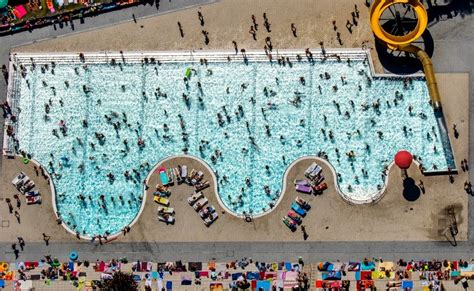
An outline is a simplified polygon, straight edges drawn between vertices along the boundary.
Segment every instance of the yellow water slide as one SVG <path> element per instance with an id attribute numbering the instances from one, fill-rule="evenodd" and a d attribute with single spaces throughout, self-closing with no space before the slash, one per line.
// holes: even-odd
<path id="1" fill-rule="evenodd" d="M 414 41 L 420 37 L 427 27 L 428 21 L 428 17 L 427 12 L 423 4 L 418 0 L 374 0 L 370 12 L 370 19 L 371 27 L 374 33 L 379 40 L 386 44 L 389 49 L 404 51 L 415 55 L 422 63 L 430 96 L 434 107 L 437 109 L 441 109 L 440 97 L 431 59 L 425 51 L 418 47 L 411 44 Z M 415 28 L 407 34 L 402 36 L 393 35 L 384 30 L 380 22 L 380 19 L 384 11 L 394 4 L 401 4 L 410 5 L 416 14 L 417 16 L 417 24 Z"/>

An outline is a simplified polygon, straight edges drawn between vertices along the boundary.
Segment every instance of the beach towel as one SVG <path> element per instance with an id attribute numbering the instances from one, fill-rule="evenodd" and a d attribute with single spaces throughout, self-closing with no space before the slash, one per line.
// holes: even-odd
<path id="1" fill-rule="evenodd" d="M 259 280 L 258 282 L 257 280 L 257 284 L 256 286 L 257 290 L 259 290 L 270 291 L 271 289 L 271 282 L 267 280 Z"/>
<path id="2" fill-rule="evenodd" d="M 224 290 L 223 288 L 223 284 L 221 283 L 216 282 L 212 282 L 211 284 L 210 282 L 210 290 L 217 291 Z"/>
<path id="3" fill-rule="evenodd" d="M 189 262 L 188 265 L 188 269 L 191 271 L 201 271 L 202 269 L 202 262 Z"/>
<path id="4" fill-rule="evenodd" d="M 161 291 L 162 289 L 163 291 L 163 281 L 162 279 L 158 279 L 157 282 L 157 289 Z"/>
<path id="5" fill-rule="evenodd" d="M 5 281 L 4 280 L 0 280 L 0 288 L 4 288 L 5 286 Z"/>
<path id="6" fill-rule="evenodd" d="M 208 278 L 209 276 L 209 272 L 207 271 L 200 271 L 199 274 L 200 277 L 204 277 Z"/>
<path id="7" fill-rule="evenodd" d="M 246 275 L 248 280 L 250 280 L 259 279 L 260 277 L 259 273 L 255 272 L 247 272 L 247 274 Z"/>
<path id="8" fill-rule="evenodd" d="M 375 269 L 375 263 L 373 262 L 368 262 L 368 264 L 366 265 L 363 263 L 360 264 L 361 266 L 362 271 L 370 271 L 374 269 Z"/>
<path id="9" fill-rule="evenodd" d="M 235 273 L 231 274 L 231 277 L 233 281 L 237 280 L 238 278 L 242 276 L 242 273 Z"/>
<path id="10" fill-rule="evenodd" d="M 413 289 L 414 286 L 413 281 L 402 281 L 402 283 L 401 288 L 403 289 L 410 288 L 410 290 L 414 290 Z"/>
<path id="11" fill-rule="evenodd" d="M 276 272 L 266 272 L 264 278 L 265 279 L 271 279 L 276 278 L 277 274 Z"/>
<path id="12" fill-rule="evenodd" d="M 342 276 L 341 272 L 339 271 L 332 271 L 330 272 L 323 272 L 322 275 L 322 279 L 325 280 L 341 280 Z"/>
<path id="13" fill-rule="evenodd" d="M 172 291 L 172 281 L 167 281 L 166 284 L 166 290 L 170 291 L 171 289 Z"/>
<path id="14" fill-rule="evenodd" d="M 348 271 L 353 271 L 355 272 L 360 271 L 360 263 L 356 262 L 350 262 L 348 266 Z"/>

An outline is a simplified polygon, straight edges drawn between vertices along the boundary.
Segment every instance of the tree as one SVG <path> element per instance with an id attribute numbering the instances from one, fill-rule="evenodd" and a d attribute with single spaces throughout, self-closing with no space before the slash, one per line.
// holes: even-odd
<path id="1" fill-rule="evenodd" d="M 136 281 L 134 281 L 133 274 L 129 273 L 124 273 L 120 271 L 114 273 L 113 278 L 104 282 L 105 288 L 104 287 L 105 290 L 114 291 L 133 291 L 138 290 L 138 285 Z"/>

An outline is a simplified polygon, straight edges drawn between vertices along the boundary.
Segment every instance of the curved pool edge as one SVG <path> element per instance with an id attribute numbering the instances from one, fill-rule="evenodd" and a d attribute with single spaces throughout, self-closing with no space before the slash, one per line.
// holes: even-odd
<path id="1" fill-rule="evenodd" d="M 67 224 L 63 222 L 59 214 L 58 216 L 58 211 L 56 203 L 56 191 L 53 179 L 45 167 L 42 166 L 38 161 L 31 157 L 30 162 L 34 163 L 38 168 L 42 167 L 46 176 L 47 176 L 50 182 L 49 184 L 50 186 L 51 195 L 53 211 L 56 219 L 61 219 L 62 223 L 61 224 L 65 229 L 69 233 L 76 236 L 76 232 L 71 229 Z M 146 199 L 142 199 L 142 204 L 140 210 L 132 221 L 128 226 L 131 227 L 135 224 L 143 211 L 145 206 Z M 107 236 L 107 240 L 103 241 L 106 243 L 117 238 L 121 235 L 121 231 L 116 232 Z M 79 234 L 80 239 L 92 241 L 93 237 L 86 235 Z M 16 154 L 15 157 L 23 158 L 23 156 Z"/>
<path id="2" fill-rule="evenodd" d="M 278 200 L 276 202 L 274 207 L 267 211 L 256 215 L 240 214 L 236 213 L 227 207 L 220 197 L 218 187 L 218 181 L 214 171 L 209 164 L 202 159 L 198 157 L 191 155 L 181 154 L 176 155 L 172 155 L 158 161 L 150 171 L 145 180 L 147 186 L 150 178 L 153 174 L 159 167 L 162 164 L 167 161 L 177 158 L 187 158 L 192 159 L 198 162 L 204 166 L 208 170 L 211 175 L 214 182 L 214 191 L 218 202 L 221 207 L 229 214 L 235 217 L 240 219 L 244 219 L 249 216 L 253 219 L 261 217 L 268 214 L 274 210 L 283 198 L 283 195 L 280 195 Z M 145 185 L 143 192 L 146 198 L 147 192 Z"/>
<path id="3" fill-rule="evenodd" d="M 284 183 L 283 186 L 286 190 L 286 176 L 290 169 L 297 163 L 303 160 L 307 160 L 308 159 L 312 160 L 316 160 L 325 164 L 331 171 L 333 176 L 335 189 L 341 198 L 347 203 L 351 205 L 375 204 L 379 202 L 383 198 L 387 191 L 389 180 L 389 174 L 395 164 L 393 160 L 387 167 L 387 172 L 384 179 L 382 188 L 372 194 L 370 198 L 362 199 L 355 199 L 351 197 L 342 191 L 339 185 L 337 177 L 337 173 L 334 166 L 327 160 L 323 158 L 316 156 L 309 155 L 307 156 L 303 156 L 293 161 L 288 167 L 285 173 Z M 419 168 L 420 163 L 414 159 L 413 162 Z"/>

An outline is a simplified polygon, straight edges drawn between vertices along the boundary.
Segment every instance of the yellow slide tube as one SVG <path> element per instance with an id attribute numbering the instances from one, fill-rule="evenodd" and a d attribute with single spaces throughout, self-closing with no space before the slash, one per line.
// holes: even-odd
<path id="1" fill-rule="evenodd" d="M 428 17 L 426 9 L 419 0 L 375 0 L 371 7 L 370 14 L 370 19 L 371 27 L 376 37 L 384 43 L 391 49 L 404 51 L 415 55 L 422 63 L 430 96 L 433 106 L 437 109 L 441 108 L 440 96 L 433 67 L 432 61 L 426 52 L 420 48 L 411 44 L 414 41 L 420 37 L 427 27 L 428 21 Z M 418 19 L 415 29 L 406 35 L 400 36 L 393 35 L 385 31 L 380 24 L 380 19 L 384 11 L 394 4 L 406 4 L 411 6 L 414 10 Z"/>

